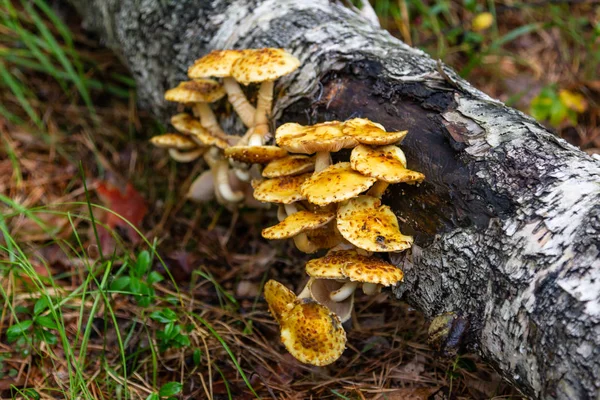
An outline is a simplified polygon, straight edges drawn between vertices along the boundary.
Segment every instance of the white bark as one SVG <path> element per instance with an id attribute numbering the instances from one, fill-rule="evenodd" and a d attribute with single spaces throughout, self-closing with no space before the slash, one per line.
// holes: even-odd
<path id="1" fill-rule="evenodd" d="M 411 253 L 391 257 L 405 269 L 405 282 L 393 291 L 430 316 L 449 311 L 460 313 L 471 321 L 466 344 L 478 350 L 531 398 L 598 399 L 600 388 L 600 163 L 554 136 L 530 118 L 495 101 L 460 79 L 453 71 L 370 24 L 357 15 L 326 0 L 282 0 L 210 1 L 188 0 L 166 4 L 158 0 L 74 0 L 89 25 L 103 32 L 109 44 L 120 52 L 138 81 L 139 98 L 158 115 L 170 114 L 162 97 L 165 89 L 184 79 L 190 62 L 216 48 L 285 47 L 302 61 L 299 71 L 276 82 L 274 116 L 280 123 L 294 120 L 303 123 L 365 115 L 391 130 L 408 129 L 410 133 L 402 144 L 410 168 L 426 173 L 427 179 L 420 187 L 391 185 L 382 199 L 401 217 L 403 231 L 416 235 L 416 244 Z M 229 132 L 234 117 L 221 120 Z"/>

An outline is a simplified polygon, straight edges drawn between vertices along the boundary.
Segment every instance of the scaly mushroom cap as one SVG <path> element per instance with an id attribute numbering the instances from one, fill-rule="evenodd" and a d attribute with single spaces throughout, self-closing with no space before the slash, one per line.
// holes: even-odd
<path id="1" fill-rule="evenodd" d="M 164 95 L 165 100 L 182 103 L 196 103 L 200 102 L 211 103 L 220 99 L 225 95 L 225 91 L 217 81 L 209 79 L 197 79 L 199 80 L 185 81 L 180 83 L 177 87 L 167 90 Z"/>
<path id="2" fill-rule="evenodd" d="M 263 177 L 272 178 L 286 176 L 291 176 L 312 171 L 314 170 L 315 162 L 314 158 L 303 155 L 290 155 L 274 160 L 268 163 L 262 172 Z"/>
<path id="3" fill-rule="evenodd" d="M 329 279 L 321 279 L 311 278 L 307 284 L 309 292 L 311 297 L 320 304 L 328 308 L 332 312 L 339 317 L 342 323 L 343 323 L 350 319 L 354 303 L 354 291 L 349 297 L 342 301 L 338 302 L 331 300 L 330 294 L 340 289 L 345 283 Z"/>
<path id="4" fill-rule="evenodd" d="M 283 49 L 271 48 L 263 48 L 265 49 L 246 50 L 244 55 L 234 62 L 231 72 L 231 76 L 237 81 L 245 85 L 255 82 L 261 82 L 275 80 L 296 70 L 300 66 L 300 61 L 294 56 Z"/>
<path id="5" fill-rule="evenodd" d="M 188 76 L 193 79 L 200 78 L 206 78 L 211 76 L 216 77 L 230 77 L 232 68 L 234 62 L 245 54 L 247 50 L 214 50 L 205 56 L 195 61 L 193 65 L 188 68 Z"/>
<path id="6" fill-rule="evenodd" d="M 372 147 L 360 145 L 352 150 L 350 161 L 352 168 L 360 173 L 388 183 L 415 183 L 422 182 L 425 177 L 422 173 L 406 169 L 406 160 L 403 152 L 398 146 L 391 145 L 380 147 Z"/>
<path id="7" fill-rule="evenodd" d="M 285 204 L 290 204 L 297 201 L 303 200 L 306 198 L 300 193 L 300 188 L 302 184 L 311 174 L 302 174 L 304 175 L 290 176 L 251 182 L 254 188 L 254 198 L 263 202 L 269 202 Z"/>
<path id="8" fill-rule="evenodd" d="M 369 196 L 363 195 L 350 200 L 339 208 L 337 214 L 337 226 L 342 236 L 351 243 L 360 248 L 368 251 L 377 252 L 388 252 L 401 251 L 411 247 L 414 239 L 410 236 L 405 236 L 400 232 L 398 222 L 395 215 L 388 206 L 382 205 L 379 199 Z"/>
<path id="9" fill-rule="evenodd" d="M 311 154 L 317 152 L 336 152 L 344 148 L 352 148 L 359 144 L 357 140 L 349 136 L 344 134 L 342 130 L 343 124 L 338 121 L 330 121 L 309 126 L 305 126 L 295 123 L 287 123 L 280 126 L 276 131 L 276 141 L 279 146 L 293 153 L 298 153 Z"/>
<path id="10" fill-rule="evenodd" d="M 168 133 L 166 134 L 158 135 L 151 138 L 150 141 L 154 146 L 161 148 L 172 148 L 180 150 L 189 150 L 194 149 L 198 147 L 198 145 L 188 137 L 180 134 L 174 133 Z"/>
<path id="11" fill-rule="evenodd" d="M 344 122 L 343 133 L 353 137 L 359 142 L 363 144 L 376 145 L 387 145 L 399 142 L 401 140 L 406 136 L 407 131 L 391 132 L 386 132 L 385 128 L 380 124 L 376 123 L 364 118 L 355 118 Z"/>
<path id="12" fill-rule="evenodd" d="M 331 203 L 338 202 L 352 198 L 368 189 L 376 182 L 376 179 L 360 174 L 352 169 L 349 162 L 342 162 L 330 166 L 320 172 L 312 175 L 307 181 L 302 184 L 301 192 L 311 203 L 323 206 Z"/>
<path id="13" fill-rule="evenodd" d="M 191 139 L 197 143 L 204 146 L 215 146 L 221 149 L 229 148 L 229 144 L 224 140 L 212 135 L 202 126 L 200 122 L 191 115 L 186 113 L 179 113 L 171 117 L 171 123 L 176 130 L 191 135 Z"/>
<path id="14" fill-rule="evenodd" d="M 252 164 L 265 164 L 277 159 L 287 156 L 287 151 L 277 146 L 268 146 L 234 146 L 230 147 L 225 150 L 225 156 L 241 162 Z"/>
<path id="15" fill-rule="evenodd" d="M 301 362 L 318 366 L 322 366 L 330 364 L 337 360 L 344 351 L 346 343 L 346 335 L 339 318 L 326 307 L 310 299 L 303 299 L 297 301 L 293 308 L 286 314 L 281 322 L 281 340 L 285 347 L 295 358 Z"/>
<path id="16" fill-rule="evenodd" d="M 262 230 L 262 236 L 267 239 L 285 239 L 293 237 L 302 232 L 318 228 L 330 222 L 335 216 L 335 212 L 323 212 L 321 213 L 301 210 L 288 216 L 282 221 L 276 225 Z"/>
<path id="17" fill-rule="evenodd" d="M 402 270 L 378 258 L 360 255 L 356 250 L 338 250 L 336 251 L 330 251 L 326 256 L 311 260 L 306 265 L 306 271 L 309 276 L 324 279 L 340 279 L 338 276 L 357 282 L 379 284 L 385 286 L 393 285 L 403 280 L 403 274 Z"/>
<path id="18" fill-rule="evenodd" d="M 268 280 L 264 287 L 264 296 L 269 308 L 269 310 L 278 323 L 281 323 L 282 319 L 292 308 L 296 299 L 296 295 L 289 289 L 280 283 L 274 280 Z"/>

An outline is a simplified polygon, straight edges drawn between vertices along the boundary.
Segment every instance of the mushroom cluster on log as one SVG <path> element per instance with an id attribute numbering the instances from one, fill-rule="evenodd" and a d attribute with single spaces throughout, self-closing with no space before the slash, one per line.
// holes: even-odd
<path id="1" fill-rule="evenodd" d="M 140 101 L 158 116 L 166 119 L 172 111 L 162 97 L 165 90 L 186 79 L 187 67 L 200 56 L 216 49 L 272 47 L 287 48 L 303 63 L 295 73 L 279 80 L 274 89 L 274 115 L 281 122 L 313 123 L 329 120 L 345 120 L 361 115 L 392 129 L 408 129 L 411 133 L 402 144 L 407 158 L 428 179 L 418 188 L 388 189 L 383 199 L 400 218 L 402 231 L 415 236 L 411 253 L 389 260 L 404 269 L 406 279 L 394 292 L 430 317 L 450 312 L 470 321 L 463 344 L 478 351 L 529 397 L 552 399 L 597 398 L 600 384 L 600 162 L 563 141 L 529 117 L 481 93 L 447 67 L 402 42 L 347 9 L 328 0 L 226 0 L 210 2 L 195 0 L 177 2 L 118 0 L 71 0 L 84 17 L 86 26 L 100 32 L 112 48 L 123 58 L 136 78 Z M 233 117 L 220 120 L 222 126 L 236 127 Z"/>

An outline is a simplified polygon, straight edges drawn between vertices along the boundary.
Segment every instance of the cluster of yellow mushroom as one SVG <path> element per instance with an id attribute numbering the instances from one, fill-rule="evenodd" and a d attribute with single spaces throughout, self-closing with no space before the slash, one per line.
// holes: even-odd
<path id="1" fill-rule="evenodd" d="M 396 252 L 408 249 L 412 244 L 414 238 L 401 234 L 396 216 L 389 207 L 381 204 L 381 198 L 388 185 L 394 183 L 418 184 L 425 178 L 423 174 L 407 169 L 404 153 L 397 145 L 406 135 L 407 131 L 387 132 L 383 126 L 363 118 L 356 118 L 343 122 L 333 121 L 307 126 L 291 123 L 284 124 L 276 130 L 276 143 L 288 152 L 305 154 L 290 154 L 270 162 L 263 171 L 264 180 L 253 182 L 255 199 L 279 204 L 278 216 L 280 221 L 277 225 L 264 229 L 262 233 L 266 239 L 293 239 L 297 248 L 305 253 L 313 253 L 320 249 L 330 249 L 326 255 L 308 262 L 304 270 L 310 278 L 298 297 L 273 279 L 265 285 L 265 296 L 271 312 L 280 325 L 282 342 L 288 351 L 300 361 L 320 366 L 330 364 L 340 357 L 345 348 L 346 338 L 342 323 L 350 319 L 353 307 L 355 290 L 360 286 L 365 294 L 371 295 L 380 291 L 382 287 L 396 284 L 403 279 L 402 270 L 373 255 L 374 252 Z M 332 164 L 330 153 L 352 148 L 350 161 Z"/>
<path id="2" fill-rule="evenodd" d="M 169 149 L 170 156 L 179 162 L 191 162 L 202 156 L 210 168 L 193 182 L 188 197 L 198 201 L 208 201 L 214 197 L 225 206 L 240 205 L 278 204 L 279 223 L 263 230 L 261 235 L 268 239 L 293 239 L 297 248 L 307 254 L 329 248 L 327 255 L 308 261 L 305 269 L 309 279 L 299 296 L 272 279 L 265 284 L 265 297 L 271 313 L 280 325 L 281 340 L 288 351 L 301 362 L 320 366 L 330 364 L 340 357 L 346 347 L 346 335 L 342 325 L 352 314 L 355 290 L 359 287 L 368 295 L 378 293 L 382 287 L 396 284 L 404 278 L 400 269 L 373 255 L 374 252 L 399 252 L 410 248 L 414 239 L 400 232 L 397 218 L 388 206 L 381 204 L 381 198 L 388 185 L 398 183 L 417 184 L 424 180 L 424 174 L 407 169 L 406 157 L 398 145 L 408 131 L 388 132 L 382 125 L 363 118 L 325 122 L 309 126 L 292 123 L 283 124 L 275 132 L 276 145 L 265 145 L 270 136 L 269 119 L 272 104 L 274 80 L 297 69 L 300 63 L 297 58 L 281 49 L 217 50 L 197 60 L 187 71 L 191 79 L 166 92 L 164 99 L 186 104 L 194 114 L 183 113 L 173 116 L 171 123 L 178 132 L 156 136 L 150 140 L 154 145 Z M 225 134 L 209 105 L 225 95 L 248 130 L 243 137 Z M 239 84 L 261 83 L 256 108 L 247 100 Z M 349 161 L 332 164 L 331 153 L 352 148 Z M 209 77 L 223 78 L 221 84 Z"/>
<path id="3" fill-rule="evenodd" d="M 252 189 L 249 183 L 252 177 L 260 177 L 259 171 L 250 169 L 250 163 L 264 163 L 286 154 L 281 148 L 274 146 L 262 146 L 269 136 L 269 119 L 271 112 L 274 80 L 297 69 L 300 64 L 299 60 L 282 49 L 215 50 L 196 61 L 188 70 L 189 81 L 182 82 L 165 93 L 165 100 L 182 103 L 191 108 L 193 114 L 183 113 L 172 116 L 171 123 L 178 133 L 170 133 L 153 137 L 150 141 L 158 147 L 167 148 L 171 157 L 180 162 L 192 162 L 203 156 L 210 169 L 195 179 L 188 193 L 190 199 L 203 202 L 216 198 L 219 203 L 229 207 L 243 205 L 260 206 L 252 197 Z M 209 105 L 226 96 L 248 131 L 243 137 L 227 134 L 223 130 Z M 249 102 L 239 84 L 260 83 L 256 108 Z M 222 84 L 215 80 L 211 78 L 222 78 Z"/>

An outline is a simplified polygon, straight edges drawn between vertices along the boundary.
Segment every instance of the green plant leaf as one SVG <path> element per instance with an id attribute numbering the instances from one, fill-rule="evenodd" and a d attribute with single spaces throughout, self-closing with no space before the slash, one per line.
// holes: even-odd
<path id="1" fill-rule="evenodd" d="M 46 328 L 51 329 L 58 329 L 58 327 L 53 319 L 49 316 L 39 316 L 35 318 L 35 323 Z"/>
<path id="2" fill-rule="evenodd" d="M 119 292 L 123 291 L 129 287 L 130 282 L 131 278 L 129 276 L 125 276 L 116 279 L 111 283 L 110 288 L 111 291 L 115 291 Z"/>
<path id="3" fill-rule="evenodd" d="M 141 252 L 140 253 L 137 258 L 135 270 L 137 276 L 140 277 L 144 275 L 148 271 L 151 264 L 151 259 L 150 255 L 148 251 L 145 250 Z"/>
<path id="4" fill-rule="evenodd" d="M 159 393 L 160 397 L 165 397 L 172 396 L 181 392 L 182 388 L 182 384 L 178 382 L 170 382 L 165 384 L 160 388 Z"/>
<path id="5" fill-rule="evenodd" d="M 160 398 L 158 394 L 157 393 L 153 393 L 149 395 L 146 399 L 147 400 L 160 400 Z"/>
<path id="6" fill-rule="evenodd" d="M 149 317 L 159 322 L 163 323 L 167 323 L 172 322 L 177 320 L 177 315 L 175 312 L 170 309 L 162 309 L 164 310 L 152 312 Z"/>
<path id="7" fill-rule="evenodd" d="M 152 285 L 153 284 L 161 281 L 165 279 L 164 278 L 161 274 L 156 271 L 152 271 L 148 276 L 147 280 L 148 284 Z"/>
<path id="8" fill-rule="evenodd" d="M 45 311 L 49 306 L 48 298 L 46 296 L 42 296 L 41 298 L 37 300 L 34 306 L 34 315 L 38 315 Z"/>
<path id="9" fill-rule="evenodd" d="M 8 338 L 9 337 L 17 337 L 25 332 L 32 326 L 33 322 L 32 320 L 24 320 L 17 323 L 8 328 L 6 332 Z"/>

